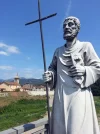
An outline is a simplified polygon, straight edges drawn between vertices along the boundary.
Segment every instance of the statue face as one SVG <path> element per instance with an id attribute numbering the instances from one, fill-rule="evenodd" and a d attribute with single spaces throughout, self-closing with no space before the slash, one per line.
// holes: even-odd
<path id="1" fill-rule="evenodd" d="M 67 21 L 66 19 L 63 25 L 63 38 L 66 40 L 73 40 L 73 38 L 75 38 L 77 36 L 78 32 L 78 28 L 74 21 L 75 20 L 69 19 Z"/>

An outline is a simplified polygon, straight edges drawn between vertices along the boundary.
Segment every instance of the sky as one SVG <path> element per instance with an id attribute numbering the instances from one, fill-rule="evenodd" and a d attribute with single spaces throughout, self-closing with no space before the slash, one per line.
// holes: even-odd
<path id="1" fill-rule="evenodd" d="M 0 79 L 5 79 L 14 78 L 18 72 L 19 77 L 32 78 L 42 78 L 42 76 L 44 68 L 43 64 L 42 51 L 40 34 L 39 23 L 36 23 L 31 25 L 25 26 L 25 23 L 38 19 L 38 0 L 0 0 Z M 41 6 L 41 13 L 42 17 L 44 17 L 54 13 L 58 13 L 57 14 L 56 16 L 43 21 L 42 23 L 43 27 L 43 31 L 45 48 L 46 62 L 47 67 L 48 67 L 52 59 L 53 54 L 56 48 L 61 46 L 64 45 L 65 41 L 63 39 L 63 34 L 62 25 L 65 18 L 69 16 L 75 16 L 79 18 L 81 22 L 81 29 L 78 38 L 81 41 L 87 41 L 91 42 L 94 47 L 94 48 L 97 53 L 99 57 L 100 55 L 100 4 L 100 0 L 83 0 L 85 1 L 80 0 L 74 1 L 76 0 L 40 0 Z"/>

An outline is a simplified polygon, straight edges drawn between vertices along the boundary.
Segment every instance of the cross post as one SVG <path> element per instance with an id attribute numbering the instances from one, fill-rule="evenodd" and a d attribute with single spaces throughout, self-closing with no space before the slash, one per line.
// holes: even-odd
<path id="1" fill-rule="evenodd" d="M 41 14 L 40 5 L 40 0 L 38 0 L 38 11 L 39 19 L 26 23 L 25 25 L 29 25 L 34 23 L 39 22 L 40 28 L 41 39 L 42 47 L 43 60 L 44 66 L 44 71 L 45 73 L 47 69 L 46 66 L 46 60 L 45 55 L 44 42 L 43 34 L 42 27 L 42 21 L 48 19 L 49 18 L 57 15 L 57 13 L 53 14 L 50 15 L 43 18 L 41 18 Z M 47 131 L 49 131 L 46 133 L 51 134 L 50 129 L 50 113 L 49 100 L 49 96 L 48 87 L 48 83 L 46 83 L 46 89 L 47 103 L 48 117 L 48 125 L 49 123 L 48 129 Z"/>

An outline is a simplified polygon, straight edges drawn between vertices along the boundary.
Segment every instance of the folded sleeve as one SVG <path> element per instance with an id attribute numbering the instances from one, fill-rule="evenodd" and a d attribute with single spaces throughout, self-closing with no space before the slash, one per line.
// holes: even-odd
<path id="1" fill-rule="evenodd" d="M 88 42 L 86 45 L 85 52 L 84 50 L 84 55 L 85 65 L 86 73 L 84 77 L 84 80 L 81 86 L 83 88 L 89 87 L 90 86 L 96 82 L 100 77 L 100 60 L 95 51 L 91 43 Z"/>

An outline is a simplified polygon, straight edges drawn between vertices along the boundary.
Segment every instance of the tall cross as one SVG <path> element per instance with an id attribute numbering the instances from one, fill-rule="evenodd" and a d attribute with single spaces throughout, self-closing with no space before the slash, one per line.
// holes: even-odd
<path id="1" fill-rule="evenodd" d="M 44 72 L 46 72 L 46 60 L 45 55 L 44 42 L 43 36 L 42 25 L 42 21 L 54 16 L 58 14 L 57 13 L 53 14 L 50 15 L 43 18 L 41 18 L 41 14 L 40 5 L 40 0 L 38 0 L 38 11 L 39 19 L 33 21 L 25 24 L 25 25 L 29 25 L 34 23 L 39 22 L 40 26 L 41 42 L 42 44 L 42 50 L 43 58 L 44 68 Z M 50 129 L 50 114 L 49 101 L 49 96 L 48 87 L 48 83 L 46 83 L 46 89 L 47 103 L 48 117 L 48 123 L 49 125 L 48 130 L 48 134 L 51 134 Z"/>

